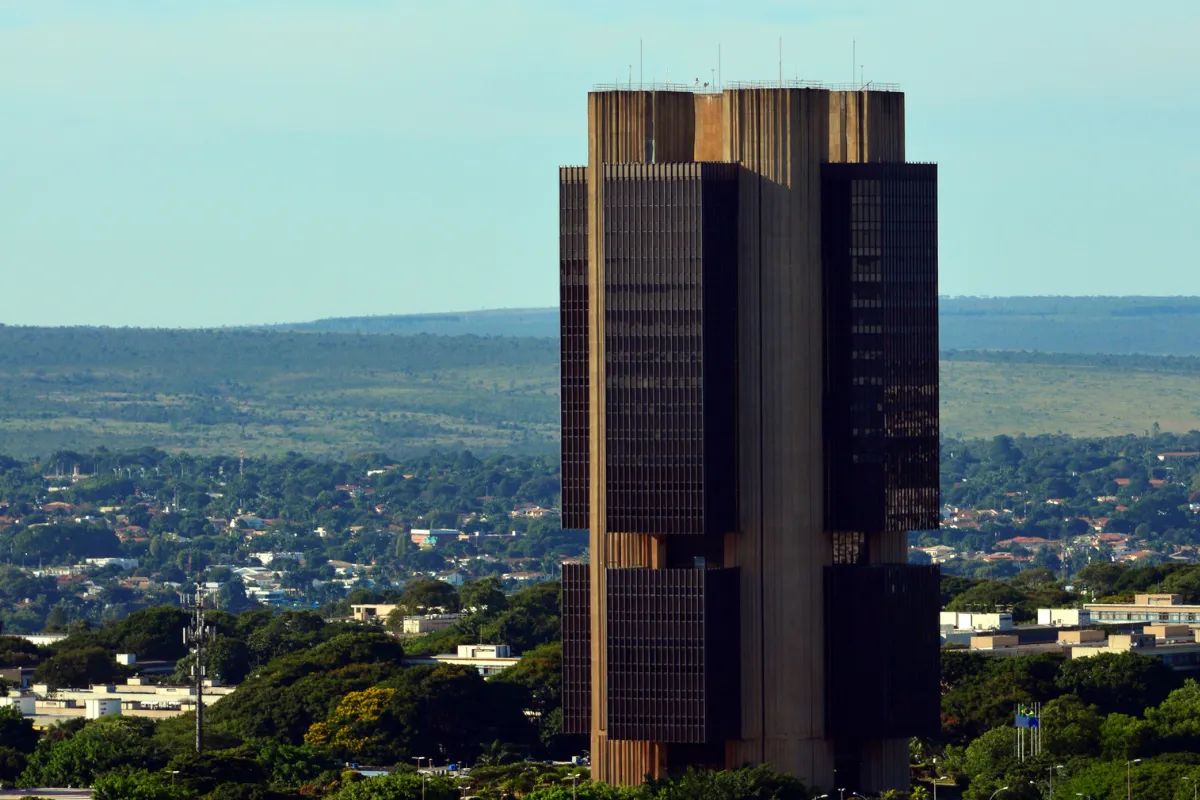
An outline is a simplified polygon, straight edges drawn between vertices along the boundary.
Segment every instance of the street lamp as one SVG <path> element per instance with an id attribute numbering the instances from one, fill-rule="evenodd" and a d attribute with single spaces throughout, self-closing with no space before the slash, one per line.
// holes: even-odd
<path id="1" fill-rule="evenodd" d="M 417 768 L 421 778 L 421 794 L 422 800 L 425 800 L 425 774 L 421 770 L 421 762 L 427 759 L 424 757 L 412 757 L 417 763 Z"/>
<path id="2" fill-rule="evenodd" d="M 811 799 L 814 800 L 824 800 L 828 798 L 828 794 L 822 794 Z"/>
<path id="3" fill-rule="evenodd" d="M 1092 796 L 1090 795 L 1086 795 L 1082 793 L 1076 793 L 1076 797 L 1086 798 L 1086 800 L 1093 800 Z"/>
<path id="4" fill-rule="evenodd" d="M 1193 794 L 1194 796 L 1194 800 L 1198 797 L 1198 793 L 1200 793 L 1200 784 L 1194 779 L 1189 776 L 1184 776 L 1182 780 L 1191 782 L 1194 790 Z"/>
<path id="5" fill-rule="evenodd" d="M 1063 765 L 1056 765 L 1051 767 L 1047 767 L 1049 774 L 1049 800 L 1053 800 L 1053 784 L 1054 770 L 1060 770 L 1064 768 Z"/>
<path id="6" fill-rule="evenodd" d="M 580 777 L 578 773 L 571 774 L 569 777 L 572 783 L 572 800 L 576 800 L 577 782 Z M 563 781 L 567 780 L 569 778 L 564 778 Z"/>
<path id="7" fill-rule="evenodd" d="M 845 800 L 844 795 L 844 794 L 846 790 L 845 788 L 840 788 L 836 790 L 839 792 L 839 800 Z"/>
<path id="8" fill-rule="evenodd" d="M 994 800 L 995 797 L 1001 792 L 1008 790 L 1011 787 L 1005 786 L 995 791 L 988 800 Z"/>
<path id="9" fill-rule="evenodd" d="M 1141 760 L 1140 758 L 1127 761 L 1126 763 L 1127 771 L 1127 796 L 1128 800 L 1131 800 L 1132 796 L 1131 787 L 1131 766 L 1134 764 L 1139 764 Z"/>

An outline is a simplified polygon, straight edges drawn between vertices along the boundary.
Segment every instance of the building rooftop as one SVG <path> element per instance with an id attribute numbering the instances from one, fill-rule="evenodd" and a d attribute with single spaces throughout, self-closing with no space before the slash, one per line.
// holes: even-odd
<path id="1" fill-rule="evenodd" d="M 699 78 L 690 83 L 646 80 L 608 83 L 600 83 L 593 85 L 593 92 L 634 91 L 684 92 L 703 94 L 718 94 L 725 90 L 802 89 L 813 89 L 835 91 L 900 92 L 899 84 L 872 81 L 864 83 L 851 82 L 847 83 L 833 83 L 802 79 L 743 81 L 712 82 Z"/>

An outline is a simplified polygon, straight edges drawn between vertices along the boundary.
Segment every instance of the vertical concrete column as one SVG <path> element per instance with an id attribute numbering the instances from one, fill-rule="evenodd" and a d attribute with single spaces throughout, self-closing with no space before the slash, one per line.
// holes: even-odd
<path id="1" fill-rule="evenodd" d="M 832 562 L 831 543 L 823 528 L 823 472 L 821 410 L 823 349 L 821 271 L 820 166 L 829 155 L 829 92 L 812 88 L 726 91 L 723 130 L 725 160 L 740 162 L 744 169 L 739 226 L 739 508 L 741 537 L 735 545 L 742 578 L 743 737 L 731 754 L 737 762 L 767 762 L 797 775 L 813 785 L 832 785 L 832 750 L 824 729 L 824 657 L 823 568 Z"/>
<path id="2" fill-rule="evenodd" d="M 899 92 L 857 91 L 837 91 L 830 93 L 829 162 L 836 163 L 899 162 L 905 161 L 905 113 L 904 94 Z"/>

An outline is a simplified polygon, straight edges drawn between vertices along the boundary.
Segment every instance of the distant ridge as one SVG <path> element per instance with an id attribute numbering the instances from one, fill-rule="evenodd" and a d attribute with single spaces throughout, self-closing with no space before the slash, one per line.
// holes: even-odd
<path id="1" fill-rule="evenodd" d="M 502 309 L 461 312 L 328 318 L 307 322 L 265 326 L 269 330 L 372 334 L 398 333 L 407 334 L 501 336 L 556 338 L 559 334 L 558 308 L 536 308 L 532 309 Z"/>
<path id="2" fill-rule="evenodd" d="M 1138 354 L 1184 356 L 1200 356 L 1200 297 L 944 297 L 939 300 L 941 350 L 1016 350 L 1069 353 Z M 556 338 L 559 334 L 557 308 L 532 308 L 443 313 L 332 318 L 300 323 L 266 326 L 269 330 L 370 334 L 419 334 L 536 337 Z"/>

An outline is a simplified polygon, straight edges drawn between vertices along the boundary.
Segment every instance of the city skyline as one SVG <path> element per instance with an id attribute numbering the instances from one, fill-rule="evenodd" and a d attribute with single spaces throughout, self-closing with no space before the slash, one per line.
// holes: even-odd
<path id="1" fill-rule="evenodd" d="M 942 289 L 946 295 L 1090 294 L 1200 294 L 1200 282 L 1172 254 L 1192 251 L 1199 235 L 1183 215 L 1200 164 L 1189 148 L 1200 113 L 1195 92 L 1200 64 L 1185 39 L 1200 11 L 1182 2 L 1151 16 L 1123 6 L 983 4 L 755 4 L 733 15 L 720 3 L 614 4 L 604 12 L 532 2 L 501 15 L 465 3 L 428 10 L 385 1 L 355 6 L 314 1 L 301 4 L 218 3 L 195 9 L 0 2 L 0 99 L 7 142 L 0 159 L 7 190 L 0 197 L 8 293 L 43 297 L 43 302 L 8 305 L 1 323 L 202 326 L 296 321 L 321 317 L 554 305 L 553 230 L 542 224 L 556 205 L 553 183 L 524 179 L 582 159 L 570 121 L 580 113 L 579 92 L 595 83 L 637 77 L 641 40 L 645 79 L 706 80 L 714 75 L 719 45 L 724 80 L 776 78 L 782 37 L 783 75 L 848 82 L 858 60 L 868 80 L 896 81 L 912 98 L 913 160 L 937 158 L 942 167 L 943 260 Z M 458 230 L 464 217 L 475 219 L 472 236 Z"/>

